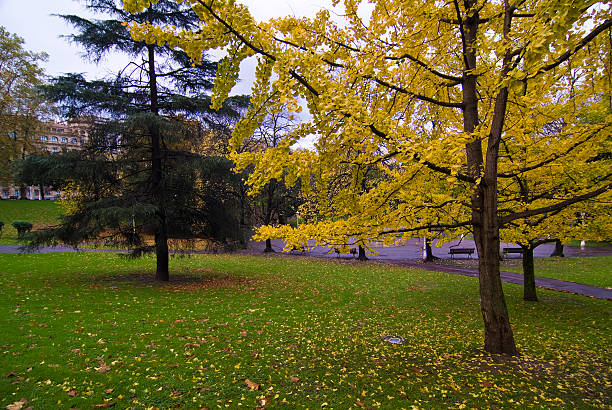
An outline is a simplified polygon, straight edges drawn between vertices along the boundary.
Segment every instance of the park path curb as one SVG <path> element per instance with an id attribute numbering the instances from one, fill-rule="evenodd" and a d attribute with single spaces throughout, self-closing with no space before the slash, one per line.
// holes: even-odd
<path id="1" fill-rule="evenodd" d="M 612 290 L 584 284 L 554 279 L 550 278 L 536 277 L 536 287 L 544 289 L 570 293 L 604 300 L 612 300 Z M 474 269 L 443 265 L 432 263 L 424 263 L 412 261 L 379 260 L 379 262 L 395 265 L 454 274 L 473 277 L 478 277 L 478 270 Z M 522 285 L 524 282 L 522 274 L 500 271 L 502 281 L 509 283 Z"/>

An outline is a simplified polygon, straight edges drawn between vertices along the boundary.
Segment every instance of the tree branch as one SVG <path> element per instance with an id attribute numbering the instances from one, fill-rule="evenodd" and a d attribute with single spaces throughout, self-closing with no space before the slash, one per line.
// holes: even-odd
<path id="1" fill-rule="evenodd" d="M 464 105 L 463 103 L 449 102 L 440 101 L 433 98 L 429 97 L 419 94 L 414 93 L 402 87 L 397 86 L 389 83 L 377 77 L 369 76 L 363 76 L 363 78 L 374 80 L 378 84 L 396 91 L 404 94 L 412 96 L 422 101 L 428 102 L 439 106 L 453 108 L 458 108 L 463 109 Z"/>
<path id="2" fill-rule="evenodd" d="M 596 37 L 596 36 L 612 26 L 612 19 L 606 19 L 602 24 L 598 26 L 594 29 L 586 36 L 579 42 L 573 50 L 568 50 L 556 59 L 554 62 L 542 67 L 535 73 L 529 76 L 526 76 L 525 79 L 529 79 L 534 78 L 539 75 L 543 73 L 551 70 L 558 66 L 567 60 L 573 55 L 585 46 Z"/>
<path id="3" fill-rule="evenodd" d="M 581 202 L 595 197 L 607 191 L 612 188 L 612 183 L 610 183 L 598 189 L 582 195 L 577 196 L 573 198 L 567 199 L 556 204 L 548 206 L 516 213 L 499 218 L 500 225 L 503 225 L 515 220 L 527 218 L 545 213 L 557 211 L 579 202 Z"/>
<path id="4" fill-rule="evenodd" d="M 386 59 L 396 61 L 407 59 L 417 64 L 433 74 L 443 79 L 451 81 L 451 85 L 457 85 L 463 83 L 463 78 L 446 74 L 445 74 L 434 69 L 422 61 L 416 58 L 407 53 L 398 57 L 394 57 L 388 56 L 384 58 Z"/>
<path id="5" fill-rule="evenodd" d="M 568 154 L 576 148 L 585 143 L 589 141 L 595 134 L 593 134 L 585 139 L 574 144 L 568 148 L 565 152 L 561 153 L 554 153 L 552 157 L 531 166 L 525 167 L 516 171 L 512 173 L 502 173 L 498 174 L 498 177 L 503 178 L 512 178 L 518 176 L 522 174 L 536 169 L 546 165 Z"/>

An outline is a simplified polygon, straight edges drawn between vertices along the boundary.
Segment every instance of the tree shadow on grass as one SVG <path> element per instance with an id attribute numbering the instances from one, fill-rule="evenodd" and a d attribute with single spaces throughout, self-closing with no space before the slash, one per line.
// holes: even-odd
<path id="1" fill-rule="evenodd" d="M 155 288 L 173 291 L 186 291 L 202 289 L 235 289 L 243 291 L 254 291 L 265 282 L 260 279 L 240 277 L 225 273 L 220 272 L 216 272 L 211 269 L 195 269 L 187 272 L 178 272 L 171 274 L 168 282 L 159 281 L 155 279 L 155 274 L 145 271 L 138 271 L 112 275 L 97 276 L 93 278 L 92 287 L 98 288 L 120 289 L 123 287 L 140 287 Z"/>

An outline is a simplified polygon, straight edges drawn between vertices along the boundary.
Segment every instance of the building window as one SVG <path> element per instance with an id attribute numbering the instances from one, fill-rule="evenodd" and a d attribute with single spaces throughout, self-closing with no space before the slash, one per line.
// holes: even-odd
<path id="1" fill-rule="evenodd" d="M 9 195 L 9 191 L 5 189 L 5 190 L 2 191 L 3 198 L 4 197 L 8 197 Z"/>
<path id="2" fill-rule="evenodd" d="M 85 140 L 83 139 L 81 139 L 80 142 L 81 144 L 85 144 Z"/>
<path id="3" fill-rule="evenodd" d="M 58 152 L 58 148 L 57 147 L 53 147 L 52 150 L 53 153 L 57 153 Z"/>
<path id="4" fill-rule="evenodd" d="M 17 197 L 19 197 L 20 193 L 21 192 L 17 189 L 14 190 L 14 195 Z"/>
<path id="5" fill-rule="evenodd" d="M 41 136 L 40 139 L 42 141 L 47 141 L 48 138 L 45 136 Z"/>
<path id="6" fill-rule="evenodd" d="M 60 133 L 63 133 L 64 131 L 64 129 L 59 129 L 58 127 L 57 131 Z"/>
<path id="7" fill-rule="evenodd" d="M 67 138 L 63 137 L 62 139 L 61 137 L 61 142 L 64 143 L 68 142 L 67 141 Z"/>
<path id="8" fill-rule="evenodd" d="M 51 136 L 51 141 L 56 142 L 58 141 L 58 138 L 54 136 L 52 138 Z"/>
<path id="9" fill-rule="evenodd" d="M 72 143 L 77 143 L 77 139 L 75 138 L 73 138 L 69 141 Z"/>

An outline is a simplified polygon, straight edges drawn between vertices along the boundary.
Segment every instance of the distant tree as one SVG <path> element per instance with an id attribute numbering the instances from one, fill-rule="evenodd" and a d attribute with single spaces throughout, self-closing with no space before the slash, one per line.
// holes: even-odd
<path id="1" fill-rule="evenodd" d="M 260 209 L 261 224 L 268 225 L 277 223 L 282 224 L 287 223 L 288 218 L 295 214 L 299 205 L 299 187 L 288 189 L 284 180 L 285 174 L 282 169 L 274 170 L 275 175 L 259 190 L 251 192 L 257 205 Z M 247 152 L 253 156 L 262 155 L 266 149 L 277 149 L 288 144 L 287 136 L 298 126 L 296 120 L 285 109 L 269 113 L 258 128 L 254 132 L 252 136 L 244 141 L 239 149 L 242 152 Z M 265 242 L 264 252 L 273 252 L 271 241 L 268 237 Z M 238 164 L 236 169 L 244 169 Z"/>
<path id="2" fill-rule="evenodd" d="M 42 124 L 41 120 L 50 112 L 50 108 L 37 88 L 43 84 L 43 69 L 38 65 L 48 57 L 43 53 L 36 53 L 25 50 L 23 39 L 6 31 L 3 27 L 0 27 L 0 183 L 5 184 L 13 183 L 12 162 L 22 158 L 38 149 L 34 139 L 40 129 Z M 25 199 L 25 189 L 21 189 L 22 199 Z"/>
<path id="3" fill-rule="evenodd" d="M 64 179 L 57 167 L 57 161 L 53 161 L 58 158 L 58 154 L 41 154 L 33 154 L 25 156 L 25 158 L 15 161 L 13 165 L 14 173 L 14 181 L 22 186 L 38 186 L 40 190 L 41 199 L 45 199 L 44 191 L 45 187 L 58 187 L 58 179 Z"/>
<path id="4" fill-rule="evenodd" d="M 136 254 L 154 250 L 157 259 L 156 280 L 169 281 L 168 261 L 169 257 L 168 240 L 171 235 L 186 236 L 195 217 L 189 200 L 194 198 L 196 187 L 203 186 L 203 180 L 197 178 L 201 157 L 185 146 L 184 141 L 198 135 L 195 123 L 202 121 L 213 123 L 215 117 L 237 115 L 233 107 L 244 102 L 239 98 L 229 102 L 217 113 L 210 109 L 210 99 L 207 93 L 212 86 L 217 65 L 204 60 L 194 65 L 187 55 L 164 42 L 156 43 L 132 40 L 126 27 L 128 23 L 149 21 L 188 30 L 197 28 L 198 18 L 192 10 L 173 1 L 163 0 L 145 12 L 131 15 L 120 8 L 115 0 L 89 0 L 86 7 L 102 16 L 101 20 L 90 20 L 74 15 L 60 16 L 79 31 L 69 39 L 85 48 L 87 57 L 96 62 L 109 52 L 118 51 L 128 54 L 133 61 L 114 78 L 89 81 L 79 74 L 70 74 L 55 78 L 45 90 L 46 95 L 58 103 L 66 116 L 96 115 L 110 119 L 92 129 L 90 145 L 75 166 L 69 196 L 73 204 L 72 211 L 63 220 L 62 226 L 40 233 L 31 245 L 61 240 L 70 244 L 93 238 L 105 231 L 112 233 L 110 240 L 130 246 Z M 154 245 L 150 246 L 145 240 L 147 233 L 154 236 Z"/>

